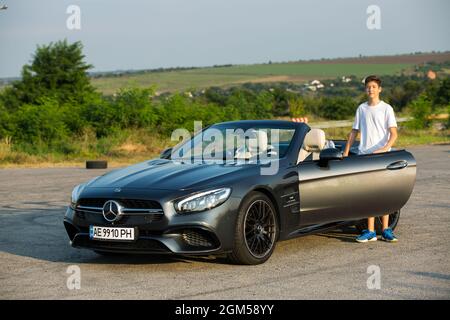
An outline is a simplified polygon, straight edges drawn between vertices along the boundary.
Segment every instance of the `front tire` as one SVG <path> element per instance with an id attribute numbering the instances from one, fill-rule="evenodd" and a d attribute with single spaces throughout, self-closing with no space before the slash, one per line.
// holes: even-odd
<path id="1" fill-rule="evenodd" d="M 234 245 L 232 252 L 228 256 L 233 262 L 239 264 L 254 265 L 263 263 L 269 259 L 274 250 L 279 230 L 276 210 L 271 200 L 265 194 L 258 192 L 251 192 L 244 200 L 240 207 L 235 230 Z"/>
<path id="2" fill-rule="evenodd" d="M 395 229 L 397 225 L 400 218 L 400 210 L 399 210 L 389 214 L 389 227 L 393 230 Z M 367 219 L 362 219 L 364 220 L 359 220 L 355 225 L 355 226 L 359 233 L 368 228 L 367 221 Z M 382 224 L 381 217 L 375 217 L 375 230 L 377 234 L 381 234 L 382 230 Z"/>

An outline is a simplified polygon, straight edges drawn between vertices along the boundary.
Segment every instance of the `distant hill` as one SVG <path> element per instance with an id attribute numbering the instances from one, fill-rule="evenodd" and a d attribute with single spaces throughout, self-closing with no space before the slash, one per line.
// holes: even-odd
<path id="1" fill-rule="evenodd" d="M 388 56 L 377 56 L 350 58 L 327 59 L 246 65 L 233 65 L 209 67 L 162 70 L 147 70 L 135 71 L 131 73 L 117 72 L 113 75 L 104 75 L 100 78 L 93 78 L 91 83 L 105 94 L 112 94 L 121 87 L 134 86 L 143 87 L 156 85 L 159 92 L 169 92 L 203 88 L 214 86 L 226 86 L 235 85 L 247 82 L 287 82 L 302 83 L 316 79 L 320 80 L 352 75 L 363 78 L 367 74 L 389 75 L 414 72 L 414 66 L 429 63 L 441 63 L 450 60 L 450 52 L 443 53 L 423 53 Z"/>
<path id="2" fill-rule="evenodd" d="M 199 89 L 214 86 L 227 86 L 241 84 L 247 82 L 285 82 L 302 83 L 316 79 L 321 80 L 353 75 L 362 78 L 367 74 L 390 75 L 415 72 L 415 66 L 421 66 L 432 63 L 442 63 L 450 60 L 450 52 L 442 53 L 420 53 L 386 56 L 367 56 L 330 59 L 289 61 L 277 63 L 271 62 L 263 64 L 241 65 L 227 65 L 207 67 L 191 67 L 143 70 L 124 70 L 108 72 L 97 72 L 91 73 L 92 84 L 105 94 L 112 94 L 122 87 L 148 87 L 156 84 L 157 92 L 166 92 L 181 91 L 191 89 Z M 0 79 L 0 87 L 3 80 L 3 84 L 10 82 L 4 79 Z"/>

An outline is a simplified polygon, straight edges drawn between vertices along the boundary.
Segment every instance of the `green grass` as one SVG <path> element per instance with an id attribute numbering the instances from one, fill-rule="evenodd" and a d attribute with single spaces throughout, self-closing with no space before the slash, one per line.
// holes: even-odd
<path id="1" fill-rule="evenodd" d="M 406 63 L 398 64 L 367 64 L 345 63 L 274 63 L 272 64 L 240 65 L 228 67 L 206 68 L 178 71 L 155 72 L 149 73 L 92 79 L 93 85 L 105 94 L 112 94 L 120 88 L 127 87 L 148 87 L 156 84 L 157 91 L 163 92 L 168 91 L 180 91 L 192 88 L 199 89 L 214 86 L 223 86 L 252 81 L 265 81 L 274 82 L 283 81 L 304 82 L 315 79 L 330 79 L 338 77 L 354 75 L 361 78 L 368 74 L 376 74 L 381 75 L 392 74 L 396 74 L 413 66 Z M 284 78 L 272 78 L 274 77 L 286 77 Z"/>
<path id="2" fill-rule="evenodd" d="M 440 131 L 433 129 L 413 130 L 400 127 L 398 131 L 398 138 L 394 146 L 398 148 L 403 148 L 411 146 L 422 145 L 436 144 L 445 143 L 450 143 L 450 129 Z M 336 140 L 346 140 L 348 135 L 351 131 L 351 127 L 342 127 L 340 128 L 332 128 L 324 129 L 327 139 Z"/>

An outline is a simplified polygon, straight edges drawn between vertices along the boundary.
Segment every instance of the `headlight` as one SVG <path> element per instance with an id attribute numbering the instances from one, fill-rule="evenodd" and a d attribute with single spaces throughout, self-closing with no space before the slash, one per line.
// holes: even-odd
<path id="1" fill-rule="evenodd" d="M 74 187 L 74 188 L 71 195 L 71 201 L 70 206 L 74 209 L 78 200 L 79 196 L 86 186 L 88 185 L 100 177 L 101 176 L 98 176 L 93 178 L 86 183 L 80 184 Z"/>
<path id="2" fill-rule="evenodd" d="M 178 213 L 190 212 L 194 212 L 207 210 L 218 206 L 226 201 L 229 197 L 231 193 L 231 188 L 222 188 L 203 192 L 190 196 L 179 201 L 175 203 L 175 208 Z"/>
<path id="3" fill-rule="evenodd" d="M 84 189 L 85 185 L 86 184 L 79 184 L 81 185 L 77 185 L 73 190 L 71 196 L 71 202 L 70 206 L 73 208 L 75 208 L 77 202 L 80 194 L 83 189 Z"/>

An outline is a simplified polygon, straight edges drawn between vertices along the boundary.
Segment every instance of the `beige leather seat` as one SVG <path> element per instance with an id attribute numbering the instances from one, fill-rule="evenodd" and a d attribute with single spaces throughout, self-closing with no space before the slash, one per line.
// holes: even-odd
<path id="1" fill-rule="evenodd" d="M 325 133 L 322 129 L 316 129 L 312 128 L 306 135 L 302 147 L 299 152 L 297 163 L 304 161 L 312 152 L 313 160 L 318 160 L 319 158 L 320 152 L 324 147 L 326 143 Z"/>

